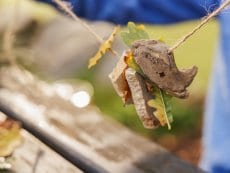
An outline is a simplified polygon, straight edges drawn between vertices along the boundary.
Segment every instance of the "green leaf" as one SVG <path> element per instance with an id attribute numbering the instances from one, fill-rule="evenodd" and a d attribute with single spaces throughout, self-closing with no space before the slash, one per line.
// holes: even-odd
<path id="1" fill-rule="evenodd" d="M 133 42 L 134 42 L 138 40 L 145 39 L 149 39 L 149 35 L 148 34 L 145 30 L 145 29 L 144 25 L 136 25 L 132 22 L 128 22 L 128 32 L 121 32 L 121 36 L 123 40 L 126 45 L 131 46 Z"/>
<path id="2" fill-rule="evenodd" d="M 154 113 L 153 111 L 154 116 L 158 119 L 161 125 L 164 126 L 167 124 L 169 130 L 170 128 L 171 130 L 171 124 L 169 124 L 173 121 L 173 117 L 171 111 L 171 103 L 170 105 L 171 96 L 167 94 L 162 90 L 157 87 L 153 86 L 152 90 L 152 94 L 156 97 L 154 99 L 150 99 L 147 104 L 151 107 L 155 109 Z"/>
<path id="3" fill-rule="evenodd" d="M 165 105 L 166 114 L 169 122 L 172 123 L 173 122 L 173 118 L 172 109 L 171 102 L 172 96 L 171 96 L 165 92 L 166 91 L 161 90 L 162 95 L 164 99 Z"/>

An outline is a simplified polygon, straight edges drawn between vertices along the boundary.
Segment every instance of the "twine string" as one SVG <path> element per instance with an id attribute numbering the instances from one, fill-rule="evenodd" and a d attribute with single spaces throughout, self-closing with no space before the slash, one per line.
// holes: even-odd
<path id="1" fill-rule="evenodd" d="M 69 7 L 60 0 L 52 0 L 61 8 L 76 21 L 78 22 L 90 32 L 97 40 L 101 45 L 104 41 L 92 28 L 83 21 L 73 12 L 72 11 Z M 113 49 L 109 49 L 109 51 L 115 55 L 115 56 L 120 57 L 118 53 L 114 50 Z"/>
<path id="2" fill-rule="evenodd" d="M 203 19 L 199 25 L 198 25 L 192 30 L 187 34 L 185 35 L 177 42 L 169 49 L 169 53 L 172 52 L 185 42 L 193 35 L 199 30 L 206 24 L 211 20 L 209 19 L 211 19 L 217 15 L 229 5 L 230 5 L 230 0 L 227 0 L 225 1 L 215 10 Z"/>

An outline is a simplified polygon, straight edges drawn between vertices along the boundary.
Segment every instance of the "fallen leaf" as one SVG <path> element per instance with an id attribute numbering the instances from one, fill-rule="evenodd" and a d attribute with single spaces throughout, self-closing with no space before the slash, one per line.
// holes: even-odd
<path id="1" fill-rule="evenodd" d="M 90 58 L 88 66 L 88 68 L 90 68 L 97 64 L 98 60 L 100 60 L 105 53 L 109 50 L 111 50 L 111 47 L 113 42 L 116 35 L 119 31 L 120 27 L 115 27 L 113 31 L 109 37 L 106 41 L 102 43 L 98 51 L 94 57 Z"/>
<path id="2" fill-rule="evenodd" d="M 3 157 L 11 155 L 15 148 L 20 144 L 21 144 L 22 138 L 20 132 L 20 128 L 21 128 L 19 123 L 13 120 L 8 119 L 4 120 L 6 121 L 0 122 L 0 157 Z"/>

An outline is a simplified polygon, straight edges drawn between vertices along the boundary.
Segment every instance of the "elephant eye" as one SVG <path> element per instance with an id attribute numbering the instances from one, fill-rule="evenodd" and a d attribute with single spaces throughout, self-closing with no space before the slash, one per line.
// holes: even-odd
<path id="1" fill-rule="evenodd" d="M 161 73 L 158 73 L 161 78 L 165 76 L 165 73 L 163 72 L 159 72 Z"/>

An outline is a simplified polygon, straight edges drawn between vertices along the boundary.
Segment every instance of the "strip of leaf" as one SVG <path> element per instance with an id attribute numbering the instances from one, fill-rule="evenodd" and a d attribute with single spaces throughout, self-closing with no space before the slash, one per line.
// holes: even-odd
<path id="1" fill-rule="evenodd" d="M 172 116 L 170 102 L 171 96 L 168 95 L 163 91 L 157 87 L 154 86 L 152 92 L 155 97 L 154 99 L 150 99 L 147 103 L 150 107 L 154 108 L 155 110 L 153 113 L 155 117 L 159 120 L 161 125 L 164 126 L 167 124 L 169 131 L 171 128 L 171 124 L 169 124 L 173 121 Z"/>
<path id="2" fill-rule="evenodd" d="M 98 60 L 100 60 L 105 53 L 109 50 L 110 50 L 113 42 L 116 35 L 119 31 L 120 27 L 115 27 L 113 31 L 109 37 L 106 41 L 102 43 L 98 51 L 94 57 L 90 58 L 88 66 L 88 68 L 90 68 L 97 64 Z"/>

